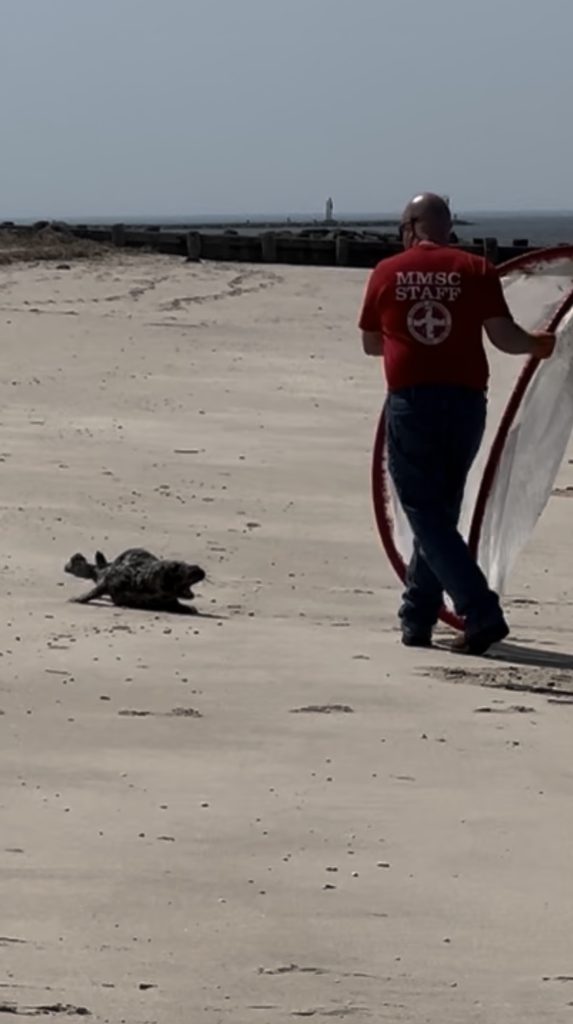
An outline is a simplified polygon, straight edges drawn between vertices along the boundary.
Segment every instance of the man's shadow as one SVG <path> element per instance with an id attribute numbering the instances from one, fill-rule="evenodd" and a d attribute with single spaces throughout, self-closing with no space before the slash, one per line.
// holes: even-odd
<path id="1" fill-rule="evenodd" d="M 573 671 L 573 655 L 558 651 L 550 652 L 544 649 L 519 645 L 514 643 L 507 642 L 498 645 L 490 650 L 487 655 L 487 661 L 496 661 L 501 663 L 566 671 Z"/>
<path id="2" fill-rule="evenodd" d="M 550 669 L 558 671 L 573 671 L 573 655 L 560 651 L 551 652 L 544 649 L 521 645 L 513 642 L 503 642 L 491 648 L 483 657 L 484 662 L 497 662 L 501 664 Z M 437 642 L 435 646 L 437 650 L 451 653 L 451 646 L 445 642 Z"/>

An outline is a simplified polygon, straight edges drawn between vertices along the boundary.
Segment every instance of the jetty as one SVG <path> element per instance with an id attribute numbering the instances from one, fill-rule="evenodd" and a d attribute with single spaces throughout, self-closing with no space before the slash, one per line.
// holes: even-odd
<path id="1" fill-rule="evenodd" d="M 381 221 L 355 222 L 349 227 L 342 221 L 317 221 L 310 222 L 269 222 L 262 224 L 246 221 L 217 225 L 198 224 L 165 225 L 160 223 L 140 225 L 126 223 L 104 224 L 45 222 L 24 226 L 5 221 L 0 227 L 24 236 L 44 228 L 91 242 L 107 244 L 120 248 L 157 252 L 184 258 L 192 262 L 201 260 L 212 261 L 370 268 L 383 259 L 402 251 L 395 221 Z M 457 239 L 457 230 L 461 222 L 455 221 L 452 242 L 462 250 L 487 256 L 495 265 L 540 247 L 529 244 L 528 238 L 516 238 L 509 244 L 501 244 L 496 237 L 473 237 L 470 241 Z"/>

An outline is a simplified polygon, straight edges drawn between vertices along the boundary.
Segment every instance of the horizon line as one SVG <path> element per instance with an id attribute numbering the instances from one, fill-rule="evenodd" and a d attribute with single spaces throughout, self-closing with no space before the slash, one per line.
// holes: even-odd
<path id="1" fill-rule="evenodd" d="M 324 213 L 319 211 L 304 212 L 296 211 L 287 213 L 279 212 L 225 212 L 214 213 L 130 213 L 92 213 L 56 215 L 49 216 L 26 213 L 0 215 L 0 221 L 67 221 L 79 223 L 85 220 L 93 221 L 100 218 L 107 220 L 113 219 L 119 222 L 135 219 L 156 222 L 177 220 L 182 223 L 213 219 L 222 220 L 246 221 L 260 219 L 283 221 L 294 220 L 310 220 L 325 221 Z M 573 210 L 564 208 L 522 208 L 504 209 L 500 208 L 460 209 L 453 211 L 453 217 L 478 216 L 514 216 L 518 215 L 535 216 L 573 216 Z M 369 219 L 374 220 L 395 220 L 400 218 L 400 212 L 347 211 L 334 212 L 333 220 Z"/>

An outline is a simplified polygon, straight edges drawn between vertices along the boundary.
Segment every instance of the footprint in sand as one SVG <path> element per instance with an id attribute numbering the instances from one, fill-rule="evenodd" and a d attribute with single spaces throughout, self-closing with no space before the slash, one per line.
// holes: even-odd
<path id="1" fill-rule="evenodd" d="M 118 715 L 124 717 L 176 717 L 199 718 L 203 717 L 202 713 L 196 709 L 189 707 L 176 707 L 167 712 L 154 712 L 149 710 L 125 709 L 118 711 Z"/>
<path id="2" fill-rule="evenodd" d="M 324 714 L 337 713 L 354 713 L 354 709 L 348 705 L 338 704 L 329 704 L 325 705 L 311 705 L 293 709 L 292 708 L 290 713 L 320 713 Z"/>

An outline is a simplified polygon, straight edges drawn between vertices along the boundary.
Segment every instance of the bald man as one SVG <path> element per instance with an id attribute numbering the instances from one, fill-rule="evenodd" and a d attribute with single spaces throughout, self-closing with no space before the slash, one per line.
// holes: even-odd
<path id="1" fill-rule="evenodd" d="M 387 437 L 389 470 L 415 539 L 400 614 L 403 644 L 430 647 L 445 590 L 451 597 L 457 612 L 465 620 L 465 635 L 455 649 L 478 656 L 506 637 L 509 631 L 497 594 L 493 592 L 459 532 L 458 523 L 466 480 L 484 434 L 489 368 L 483 342 L 483 327 L 491 343 L 504 353 L 548 358 L 553 352 L 556 336 L 546 333 L 529 334 L 513 321 L 496 270 L 487 260 L 449 246 L 452 223 L 448 204 L 438 195 L 423 192 L 406 206 L 399 227 L 405 252 L 380 262 L 369 278 L 359 323 L 366 355 L 383 356 L 387 387 Z"/>

